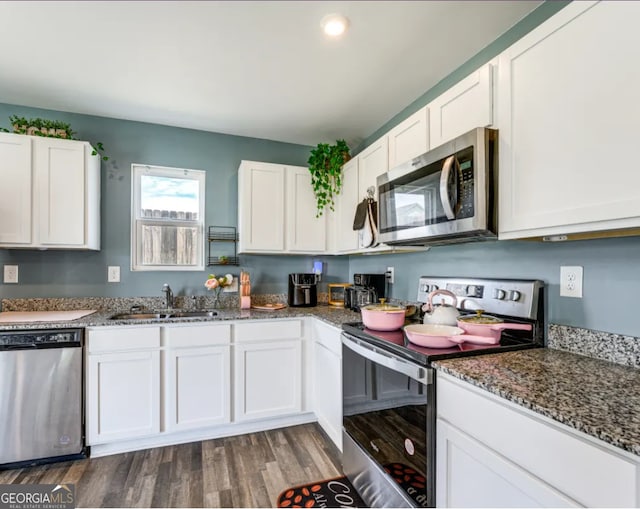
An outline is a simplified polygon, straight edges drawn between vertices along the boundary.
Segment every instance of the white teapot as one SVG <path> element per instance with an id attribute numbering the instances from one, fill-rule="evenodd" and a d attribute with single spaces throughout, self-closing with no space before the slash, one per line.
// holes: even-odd
<path id="1" fill-rule="evenodd" d="M 428 301 L 421 307 L 424 312 L 423 324 L 433 324 L 457 326 L 457 321 L 460 314 L 457 308 L 457 298 L 451 291 L 441 289 L 431 292 L 428 296 Z M 433 302 L 433 298 L 437 295 L 445 295 L 453 299 L 453 305 L 442 303 L 434 305 Z"/>

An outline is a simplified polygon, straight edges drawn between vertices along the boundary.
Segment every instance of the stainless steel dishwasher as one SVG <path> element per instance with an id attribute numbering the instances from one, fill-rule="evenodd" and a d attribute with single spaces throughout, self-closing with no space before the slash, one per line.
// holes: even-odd
<path id="1" fill-rule="evenodd" d="M 83 329 L 55 330 L 0 331 L 0 468 L 85 457 L 83 411 Z"/>

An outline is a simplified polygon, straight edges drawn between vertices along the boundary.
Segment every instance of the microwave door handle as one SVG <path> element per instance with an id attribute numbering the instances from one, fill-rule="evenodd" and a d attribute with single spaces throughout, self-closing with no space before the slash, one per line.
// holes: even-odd
<path id="1" fill-rule="evenodd" d="M 456 159 L 454 155 L 452 155 L 447 158 L 443 164 L 440 181 L 440 196 L 446 218 L 450 220 L 454 220 L 456 215 L 451 203 L 451 197 L 449 196 L 448 185 L 449 178 L 452 171 L 455 171 L 456 164 Z"/>
<path id="2" fill-rule="evenodd" d="M 350 349 L 361 356 L 376 363 L 384 366 L 394 371 L 399 372 L 425 385 L 432 383 L 432 375 L 430 371 L 416 365 L 401 360 L 372 348 L 350 338 L 343 334 L 343 344 Z"/>

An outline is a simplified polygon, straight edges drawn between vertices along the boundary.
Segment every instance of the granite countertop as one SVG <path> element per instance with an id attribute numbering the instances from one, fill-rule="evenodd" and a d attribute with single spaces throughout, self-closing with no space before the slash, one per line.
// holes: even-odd
<path id="1" fill-rule="evenodd" d="M 437 361 L 435 365 L 437 369 L 547 417 L 634 454 L 640 455 L 640 369 L 550 348 L 544 348 Z M 361 321 L 361 314 L 344 308 L 333 308 L 323 303 L 315 307 L 288 307 L 278 310 L 241 310 L 235 307 L 216 309 L 217 316 L 209 317 L 133 320 L 111 320 L 111 316 L 121 310 L 100 310 L 77 320 L 50 322 L 29 322 L 0 324 L 0 331 L 35 329 L 79 328 L 107 326 L 127 326 L 214 322 L 229 320 L 249 320 L 316 317 L 338 328 L 347 322 Z M 88 300 L 79 309 L 87 309 Z"/>
<path id="2" fill-rule="evenodd" d="M 0 331 L 48 329 L 73 328 L 126 325 L 131 326 L 152 324 L 156 325 L 180 323 L 215 322 L 225 320 L 298 318 L 312 316 L 320 319 L 334 326 L 341 327 L 342 323 L 361 320 L 361 314 L 348 309 L 331 307 L 327 305 L 319 305 L 315 307 L 287 307 L 277 310 L 259 310 L 255 309 L 243 310 L 236 308 L 227 308 L 215 309 L 217 316 L 209 317 L 199 317 L 158 319 L 114 320 L 109 318 L 119 311 L 101 310 L 76 320 L 48 322 L 24 322 L 4 323 L 0 324 Z M 160 313 L 167 313 L 163 309 Z"/>
<path id="3" fill-rule="evenodd" d="M 437 369 L 547 417 L 634 454 L 640 455 L 640 369 L 616 364 L 563 351 L 545 348 L 438 361 L 435 364 Z"/>

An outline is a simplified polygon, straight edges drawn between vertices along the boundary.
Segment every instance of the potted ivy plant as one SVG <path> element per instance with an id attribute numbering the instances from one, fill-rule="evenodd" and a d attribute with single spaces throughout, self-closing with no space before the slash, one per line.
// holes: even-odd
<path id="1" fill-rule="evenodd" d="M 39 118 L 29 119 L 15 115 L 10 115 L 9 121 L 14 133 L 19 134 L 74 140 L 76 132 L 72 130 L 70 124 L 60 121 L 55 121 Z M 104 147 L 102 142 L 98 142 L 92 145 L 92 156 L 99 156 L 102 160 L 107 161 L 110 157 L 104 154 Z M 0 132 L 10 133 L 8 129 L 0 127 Z"/>
<path id="2" fill-rule="evenodd" d="M 317 209 L 317 217 L 321 216 L 326 207 L 333 211 L 335 196 L 340 193 L 342 182 L 342 165 L 351 158 L 349 148 L 344 140 L 337 140 L 334 145 L 323 143 L 318 144 L 316 148 L 311 151 L 308 161 L 308 165 L 312 180 L 311 182 L 316 199 Z"/>

